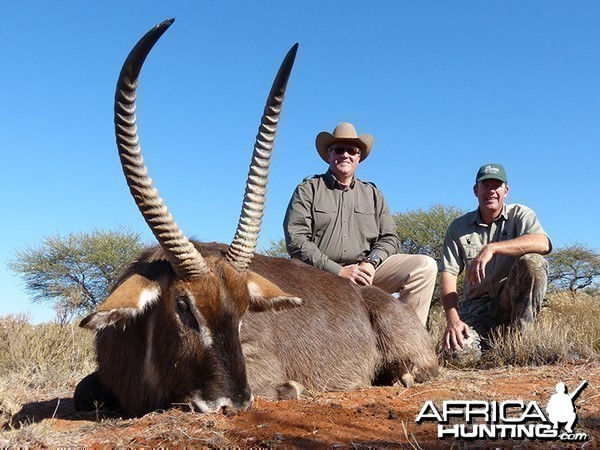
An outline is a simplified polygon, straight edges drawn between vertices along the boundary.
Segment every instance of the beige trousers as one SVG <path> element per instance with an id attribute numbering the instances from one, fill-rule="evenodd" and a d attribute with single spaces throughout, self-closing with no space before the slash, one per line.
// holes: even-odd
<path id="1" fill-rule="evenodd" d="M 426 255 L 397 254 L 389 257 L 376 269 L 372 284 L 391 294 L 398 293 L 400 300 L 414 309 L 421 323 L 425 326 L 429 312 L 437 274 L 437 265 L 434 259 Z"/>

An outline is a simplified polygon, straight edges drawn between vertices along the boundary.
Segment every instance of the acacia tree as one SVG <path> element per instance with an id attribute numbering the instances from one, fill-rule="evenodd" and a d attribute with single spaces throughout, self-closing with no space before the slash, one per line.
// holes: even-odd
<path id="1" fill-rule="evenodd" d="M 430 256 L 438 262 L 442 260 L 444 237 L 449 226 L 454 219 L 464 214 L 464 211 L 456 207 L 437 204 L 430 206 L 426 211 L 420 208 L 397 213 L 394 216 L 402 250 L 406 253 L 417 254 L 425 254 Z"/>
<path id="2" fill-rule="evenodd" d="M 549 282 L 552 289 L 557 290 L 567 290 L 574 294 L 575 292 L 598 284 L 598 280 L 600 277 L 600 254 L 591 248 L 586 244 L 576 243 L 555 250 L 547 257 L 550 265 Z"/>
<path id="3" fill-rule="evenodd" d="M 8 264 L 8 268 L 24 279 L 26 289 L 31 295 L 31 302 L 47 303 L 52 306 L 60 322 L 66 322 L 76 315 L 89 313 L 107 296 L 121 269 L 146 247 L 139 234 L 124 230 L 116 231 L 95 230 L 90 233 L 71 233 L 66 236 L 57 235 L 45 238 L 39 246 L 17 251 L 14 258 Z"/>
<path id="4" fill-rule="evenodd" d="M 270 257 L 285 258 L 291 258 L 287 251 L 285 239 L 281 238 L 275 241 L 270 239 L 270 247 L 266 249 L 261 249 L 260 253 Z"/>

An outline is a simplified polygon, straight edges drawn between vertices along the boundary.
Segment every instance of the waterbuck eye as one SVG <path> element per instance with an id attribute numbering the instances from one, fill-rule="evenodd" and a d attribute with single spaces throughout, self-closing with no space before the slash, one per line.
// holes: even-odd
<path id="1" fill-rule="evenodd" d="M 188 327 L 193 329 L 198 330 L 199 327 L 197 319 L 195 316 L 194 309 L 191 305 L 192 299 L 186 295 L 180 295 L 175 299 L 176 305 L 176 312 L 182 324 Z"/>
<path id="2" fill-rule="evenodd" d="M 182 312 L 186 312 L 189 308 L 189 301 L 187 297 L 185 296 L 181 296 L 176 299 L 177 308 Z"/>

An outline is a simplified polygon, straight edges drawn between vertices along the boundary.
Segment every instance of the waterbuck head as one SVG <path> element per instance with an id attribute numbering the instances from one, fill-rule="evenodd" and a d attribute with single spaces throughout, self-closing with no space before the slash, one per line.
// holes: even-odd
<path id="1" fill-rule="evenodd" d="M 136 90 L 142 65 L 153 46 L 172 23 L 173 19 L 157 25 L 140 40 L 128 56 L 120 73 L 115 96 L 115 130 L 121 164 L 132 196 L 160 245 L 143 254 L 126 269 L 103 304 L 81 322 L 81 326 L 97 331 L 98 376 L 103 388 L 116 398 L 126 413 L 137 415 L 178 402 L 187 403 L 204 412 L 215 412 L 225 408 L 243 409 L 248 407 L 252 398 L 248 385 L 239 332 L 242 318 L 247 310 L 279 309 L 299 305 L 301 300 L 283 291 L 274 284 L 248 269 L 256 248 L 264 207 L 270 159 L 286 87 L 297 50 L 297 43 L 286 55 L 269 94 L 258 133 L 249 172 L 240 220 L 232 243 L 225 254 L 201 255 L 199 248 L 183 234 L 167 209 L 149 177 L 138 142 L 135 111 Z"/>

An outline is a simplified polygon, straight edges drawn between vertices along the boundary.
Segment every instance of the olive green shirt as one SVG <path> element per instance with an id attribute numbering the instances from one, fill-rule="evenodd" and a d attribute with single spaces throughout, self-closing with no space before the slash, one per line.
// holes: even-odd
<path id="1" fill-rule="evenodd" d="M 378 255 L 383 262 L 388 256 L 399 252 L 400 242 L 396 232 L 396 225 L 382 194 L 373 184 L 355 178 L 349 188 L 345 189 L 329 170 L 327 173 L 308 178 L 298 185 L 291 198 L 284 220 L 284 232 L 288 251 L 290 255 L 316 267 L 338 275 L 343 266 L 359 262 L 367 255 Z"/>
<path id="2" fill-rule="evenodd" d="M 465 268 L 478 254 L 485 245 L 492 242 L 499 242 L 513 239 L 528 234 L 546 234 L 533 210 L 520 204 L 504 205 L 502 213 L 491 225 L 487 225 L 482 220 L 478 209 L 468 213 L 454 220 L 448 229 L 445 237 L 443 253 L 440 270 L 458 276 Z M 465 299 L 485 297 L 493 298 L 498 297 L 511 268 L 517 258 L 516 256 L 502 255 L 494 255 L 486 266 L 484 279 L 480 284 L 469 285 L 465 282 L 464 289 Z"/>

